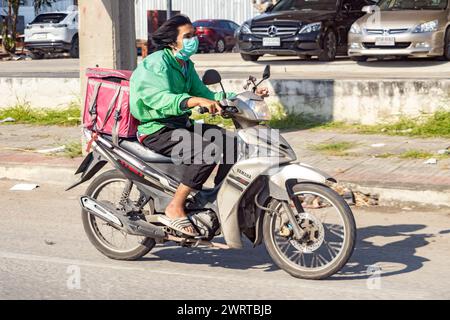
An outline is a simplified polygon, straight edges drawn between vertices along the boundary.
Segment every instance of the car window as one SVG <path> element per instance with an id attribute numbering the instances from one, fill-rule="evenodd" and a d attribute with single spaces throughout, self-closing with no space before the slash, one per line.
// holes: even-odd
<path id="1" fill-rule="evenodd" d="M 229 24 L 225 21 L 219 21 L 218 26 L 220 27 L 218 28 L 225 29 L 229 29 Z"/>
<path id="2" fill-rule="evenodd" d="M 35 18 L 31 24 L 47 24 L 45 23 L 51 24 L 55 24 L 59 23 L 67 17 L 67 14 L 57 13 L 53 14 L 43 14 L 39 15 Z"/>
<path id="3" fill-rule="evenodd" d="M 228 21 L 229 28 L 234 31 L 236 31 L 239 27 L 239 25 L 235 23 L 230 21 L 229 23 Z"/>
<path id="4" fill-rule="evenodd" d="M 338 0 L 281 0 L 272 8 L 271 12 L 288 11 L 296 10 L 301 11 L 311 11 L 313 10 L 318 11 L 322 10 L 323 11 L 336 11 L 337 7 Z"/>
<path id="5" fill-rule="evenodd" d="M 198 27 L 205 27 L 210 28 L 215 26 L 215 22 L 213 21 L 197 21 L 193 23 L 193 26 L 197 28 Z"/>
<path id="6" fill-rule="evenodd" d="M 375 2 L 364 0 L 344 0 L 342 3 L 342 7 L 340 8 L 344 8 L 345 5 L 349 5 L 351 11 L 361 11 L 361 9 L 365 6 L 373 4 Z"/>
<path id="7" fill-rule="evenodd" d="M 439 10 L 446 9 L 448 5 L 448 0 L 381 0 L 379 4 L 380 9 L 383 11 L 406 10 Z"/>

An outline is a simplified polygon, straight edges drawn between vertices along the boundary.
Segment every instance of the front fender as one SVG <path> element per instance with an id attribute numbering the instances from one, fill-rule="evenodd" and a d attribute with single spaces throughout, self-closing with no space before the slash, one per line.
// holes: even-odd
<path id="1" fill-rule="evenodd" d="M 276 170 L 276 172 L 271 172 L 269 182 L 270 197 L 283 201 L 288 201 L 290 200 L 288 184 L 291 180 L 296 183 L 301 182 L 311 182 L 325 184 L 328 182 L 337 182 L 335 179 L 326 173 L 321 171 L 306 164 L 292 164 L 271 170 Z"/>

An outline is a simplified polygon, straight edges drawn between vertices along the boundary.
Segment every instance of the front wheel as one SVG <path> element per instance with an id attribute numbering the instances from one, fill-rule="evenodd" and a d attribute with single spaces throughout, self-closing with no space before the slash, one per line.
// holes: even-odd
<path id="1" fill-rule="evenodd" d="M 326 34 L 323 41 L 323 46 L 322 51 L 319 55 L 318 57 L 319 61 L 334 61 L 336 57 L 337 51 L 337 39 L 335 33 L 331 30 L 329 30 Z"/>
<path id="2" fill-rule="evenodd" d="M 70 57 L 76 59 L 80 58 L 79 57 L 79 40 L 78 36 L 75 36 L 72 41 L 70 50 L 69 51 Z"/>
<path id="3" fill-rule="evenodd" d="M 443 56 L 445 60 L 450 61 L 450 27 L 449 27 L 446 32 L 444 44 L 444 56 Z"/>
<path id="4" fill-rule="evenodd" d="M 299 278 L 313 280 L 319 280 L 327 278 L 341 270 L 350 258 L 353 252 L 356 239 L 356 226 L 351 209 L 341 196 L 331 189 L 325 186 L 313 184 L 299 184 L 294 187 L 294 194 L 303 208 L 302 213 L 293 208 L 298 224 L 304 232 L 303 239 L 295 240 L 292 226 L 281 202 L 277 200 L 272 200 L 267 207 L 272 211 L 266 213 L 263 225 L 264 241 L 269 254 L 275 263 L 282 269 L 293 276 Z"/>

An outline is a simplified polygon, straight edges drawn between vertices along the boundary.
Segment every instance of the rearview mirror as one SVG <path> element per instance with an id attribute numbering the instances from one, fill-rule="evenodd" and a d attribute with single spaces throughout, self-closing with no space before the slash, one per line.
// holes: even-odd
<path id="1" fill-rule="evenodd" d="M 211 69 L 206 71 L 202 79 L 203 83 L 206 85 L 212 85 L 221 83 L 222 80 L 220 75 L 218 71 L 213 69 Z"/>
<path id="2" fill-rule="evenodd" d="M 270 65 L 267 65 L 264 71 L 263 76 L 263 80 L 266 80 L 270 78 L 271 74 L 271 69 Z"/>
<path id="3" fill-rule="evenodd" d="M 375 5 L 368 5 L 370 6 L 365 6 L 360 10 L 363 12 L 370 14 L 374 13 L 377 9 L 377 6 Z"/>

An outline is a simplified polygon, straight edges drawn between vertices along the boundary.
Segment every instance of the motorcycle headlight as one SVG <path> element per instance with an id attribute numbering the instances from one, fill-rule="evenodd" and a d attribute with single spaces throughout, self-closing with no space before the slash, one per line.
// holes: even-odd
<path id="1" fill-rule="evenodd" d="M 321 22 L 316 22 L 318 23 L 313 23 L 303 26 L 299 32 L 299 34 L 305 34 L 320 31 L 322 24 Z"/>
<path id="2" fill-rule="evenodd" d="M 362 32 L 361 27 L 358 25 L 360 24 L 354 23 L 351 27 L 349 32 L 352 34 L 361 34 Z"/>
<path id="3" fill-rule="evenodd" d="M 251 34 L 251 30 L 249 25 L 246 23 L 245 23 L 241 26 L 240 31 L 240 33 L 243 34 Z"/>
<path id="4" fill-rule="evenodd" d="M 264 100 L 259 101 L 257 100 L 252 100 L 248 103 L 250 108 L 254 113 L 257 121 L 270 121 L 271 119 L 271 115 L 270 110 L 267 104 Z"/>
<path id="5" fill-rule="evenodd" d="M 438 26 L 438 20 L 433 20 L 419 25 L 414 28 L 413 33 L 420 33 L 433 32 L 437 30 Z"/>

